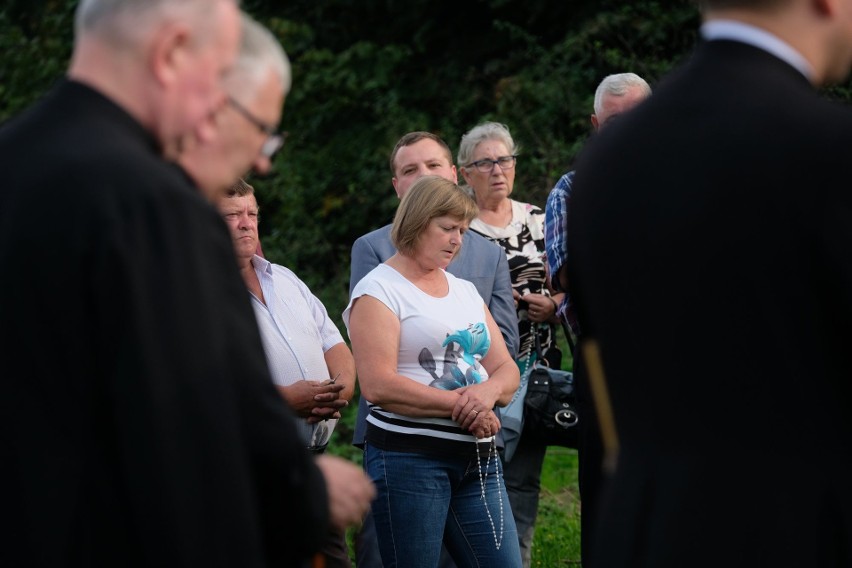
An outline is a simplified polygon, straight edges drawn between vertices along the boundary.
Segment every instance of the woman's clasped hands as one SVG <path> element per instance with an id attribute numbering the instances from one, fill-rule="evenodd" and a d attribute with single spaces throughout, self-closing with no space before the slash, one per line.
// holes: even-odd
<path id="1" fill-rule="evenodd" d="M 452 419 L 479 439 L 486 438 L 497 434 L 501 427 L 499 419 L 493 410 L 496 400 L 496 396 L 492 396 L 487 387 L 487 382 L 458 389 L 459 396 L 452 414 Z"/>

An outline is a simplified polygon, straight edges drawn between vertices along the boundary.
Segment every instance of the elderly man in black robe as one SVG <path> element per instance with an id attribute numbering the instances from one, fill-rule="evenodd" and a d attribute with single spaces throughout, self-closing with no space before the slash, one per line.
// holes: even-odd
<path id="1" fill-rule="evenodd" d="M 329 520 L 341 526 L 359 519 L 372 495 L 372 487 L 357 467 L 329 458 L 314 461 L 295 436 L 292 416 L 271 382 L 253 314 L 236 266 L 228 232 L 218 215 L 178 168 L 162 159 L 176 156 L 182 139 L 190 132 L 202 142 L 216 135 L 211 118 L 225 101 L 219 81 L 234 59 L 240 35 L 240 14 L 235 0 L 81 0 L 77 14 L 74 52 L 68 75 L 44 99 L 0 129 L 0 261 L 0 357 L 7 366 L 0 379 L 0 509 L 7 521 L 0 543 L 0 566 L 298 566 L 316 550 Z"/>

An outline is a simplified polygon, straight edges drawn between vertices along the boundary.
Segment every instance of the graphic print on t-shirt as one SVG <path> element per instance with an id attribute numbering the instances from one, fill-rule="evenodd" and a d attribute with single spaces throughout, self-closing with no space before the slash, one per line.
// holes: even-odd
<path id="1" fill-rule="evenodd" d="M 444 390 L 454 390 L 458 388 L 482 382 L 480 360 L 487 352 L 490 345 L 490 340 L 483 322 L 470 325 L 465 329 L 448 334 L 442 345 L 445 349 L 442 359 L 441 375 L 438 374 L 438 367 L 431 351 L 425 347 L 420 351 L 418 359 L 420 366 L 432 376 L 433 380 L 429 385 Z"/>

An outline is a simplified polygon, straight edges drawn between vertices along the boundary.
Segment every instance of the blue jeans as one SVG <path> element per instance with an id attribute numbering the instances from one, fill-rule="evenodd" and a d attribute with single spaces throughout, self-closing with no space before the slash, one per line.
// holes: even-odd
<path id="1" fill-rule="evenodd" d="M 368 510 L 363 519 L 361 525 L 355 533 L 353 537 L 356 560 L 355 565 L 358 568 L 384 568 L 379 551 L 378 539 L 372 512 Z M 446 549 L 443 545 L 441 552 L 438 568 L 458 568 Z"/>
<path id="2" fill-rule="evenodd" d="M 459 567 L 496 566 L 503 568 L 520 568 L 521 560 L 517 532 L 502 477 L 497 476 L 499 457 L 493 455 L 486 470 L 486 454 L 481 455 L 483 474 L 486 478 L 485 501 L 481 499 L 481 489 L 477 458 L 443 458 L 421 454 L 384 451 L 367 444 L 365 452 L 365 468 L 376 485 L 377 493 L 372 509 L 381 556 L 385 568 L 407 567 L 418 568 L 435 568 L 439 564 L 442 542 Z M 502 504 L 502 533 L 501 528 L 501 500 Z"/>

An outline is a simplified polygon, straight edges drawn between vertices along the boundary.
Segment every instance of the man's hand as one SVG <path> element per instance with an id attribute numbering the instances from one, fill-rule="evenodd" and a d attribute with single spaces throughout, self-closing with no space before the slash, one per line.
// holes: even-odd
<path id="1" fill-rule="evenodd" d="M 290 385 L 277 387 L 288 404 L 299 417 L 307 419 L 308 424 L 312 424 L 332 418 L 340 418 L 339 410 L 348 406 L 348 402 L 339 398 L 339 393 L 344 389 L 344 385 L 335 383 L 330 380 L 324 381 L 302 380 Z"/>
<path id="2" fill-rule="evenodd" d="M 324 475 L 328 496 L 331 523 L 340 529 L 345 529 L 349 526 L 360 523 L 371 504 L 376 492 L 373 484 L 361 468 L 343 459 L 328 455 L 321 455 L 316 457 L 316 463 Z"/>

